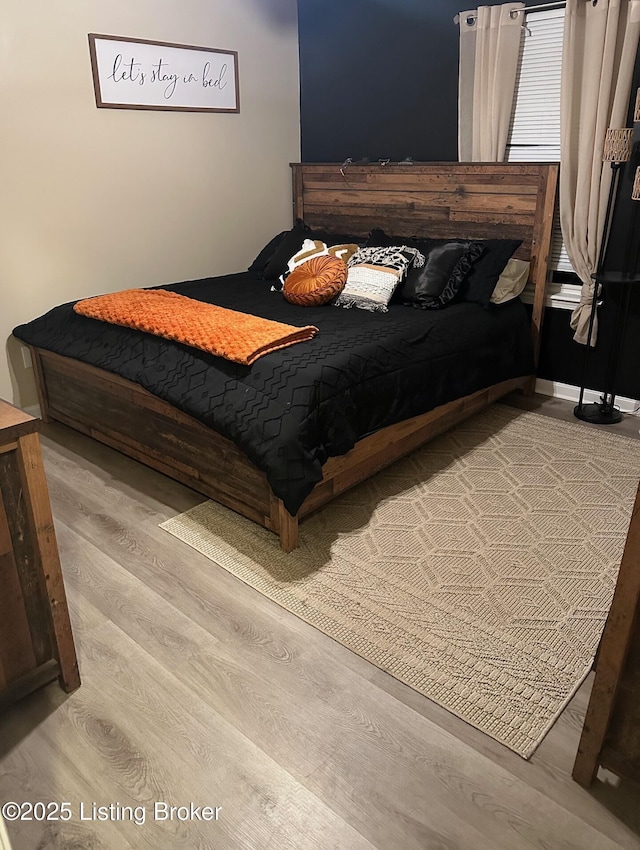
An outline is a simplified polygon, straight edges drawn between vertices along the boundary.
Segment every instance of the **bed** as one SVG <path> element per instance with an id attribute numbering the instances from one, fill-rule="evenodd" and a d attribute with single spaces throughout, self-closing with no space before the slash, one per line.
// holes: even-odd
<path id="1" fill-rule="evenodd" d="M 84 327 L 66 304 L 15 332 L 31 348 L 43 420 L 62 422 L 170 476 L 278 534 L 285 552 L 297 547 L 299 521 L 357 483 L 516 388 L 532 392 L 539 349 L 557 176 L 557 165 L 424 163 L 383 165 L 293 164 L 293 215 L 315 229 L 366 236 L 374 227 L 393 234 L 455 239 L 513 238 L 523 241 L 515 256 L 530 262 L 530 280 L 536 289 L 530 320 L 519 301 L 490 312 L 465 303 L 439 311 L 423 311 L 396 304 L 385 314 L 325 307 L 292 307 L 249 272 L 162 287 L 198 299 L 300 325 L 314 323 L 321 329 L 317 338 L 268 355 L 247 368 L 178 347 L 170 351 L 150 335 L 106 325 L 99 343 L 83 344 Z M 423 351 L 426 340 L 439 342 L 439 364 L 447 363 L 448 373 L 424 364 Z M 186 362 L 203 373 L 182 383 Z M 499 355 L 482 354 L 492 351 L 494 337 L 506 340 Z M 460 340 L 457 353 L 449 345 L 453 336 Z M 313 415 L 303 411 L 312 402 Z M 116 359 L 118 348 L 127 353 Z"/>

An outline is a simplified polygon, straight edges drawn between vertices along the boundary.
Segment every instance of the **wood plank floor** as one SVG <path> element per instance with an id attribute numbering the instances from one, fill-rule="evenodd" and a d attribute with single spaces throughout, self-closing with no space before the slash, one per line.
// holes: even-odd
<path id="1" fill-rule="evenodd" d="M 70 697 L 52 683 L 8 710 L 0 720 L 0 800 L 70 802 L 71 821 L 8 823 L 14 850 L 120 850 L 194 848 L 224 850 L 424 850 L 605 850 L 640 848 L 640 788 L 599 782 L 588 793 L 570 779 L 591 682 L 586 681 L 529 763 L 318 632 L 158 528 L 159 522 L 200 502 L 202 497 L 100 445 L 57 425 L 46 427 L 42 443 L 83 683 Z M 177 806 L 220 806 L 217 821 L 153 819 L 154 800 Z M 512 403 L 571 420 L 570 404 L 515 396 Z M 115 820 L 91 820 L 92 804 L 114 806 Z M 628 416 L 616 432 L 638 436 L 639 419 Z"/>

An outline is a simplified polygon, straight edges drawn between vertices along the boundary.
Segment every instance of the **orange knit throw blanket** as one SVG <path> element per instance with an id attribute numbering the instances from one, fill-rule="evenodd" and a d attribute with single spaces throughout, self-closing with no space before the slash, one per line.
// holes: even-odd
<path id="1" fill-rule="evenodd" d="M 311 339 L 319 330 L 313 326 L 297 327 L 201 302 L 170 291 L 131 289 L 76 302 L 73 309 L 81 315 L 136 329 L 182 343 L 244 365 L 250 365 L 261 356 L 301 341 Z"/>

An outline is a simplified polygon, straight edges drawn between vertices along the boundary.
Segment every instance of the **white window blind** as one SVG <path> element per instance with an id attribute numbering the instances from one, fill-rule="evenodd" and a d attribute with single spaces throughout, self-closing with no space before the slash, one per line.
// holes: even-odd
<path id="1" fill-rule="evenodd" d="M 516 90 L 507 146 L 507 160 L 511 162 L 524 161 L 560 161 L 560 91 L 563 41 L 564 9 L 554 9 L 528 13 L 524 20 L 529 32 L 525 31 L 521 43 Z M 574 272 L 562 240 L 559 213 L 556 209 L 552 239 L 550 263 L 551 270 Z"/>

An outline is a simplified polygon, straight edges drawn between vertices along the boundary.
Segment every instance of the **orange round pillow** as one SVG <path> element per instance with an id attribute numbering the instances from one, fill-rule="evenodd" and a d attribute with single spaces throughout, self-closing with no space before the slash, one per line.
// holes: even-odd
<path id="1" fill-rule="evenodd" d="M 334 256 L 329 255 L 312 258 L 303 263 L 293 270 L 284 283 L 283 294 L 286 300 L 293 304 L 300 306 L 317 306 L 327 303 L 339 294 L 345 286 L 347 278 L 347 267 L 344 261 Z"/>

